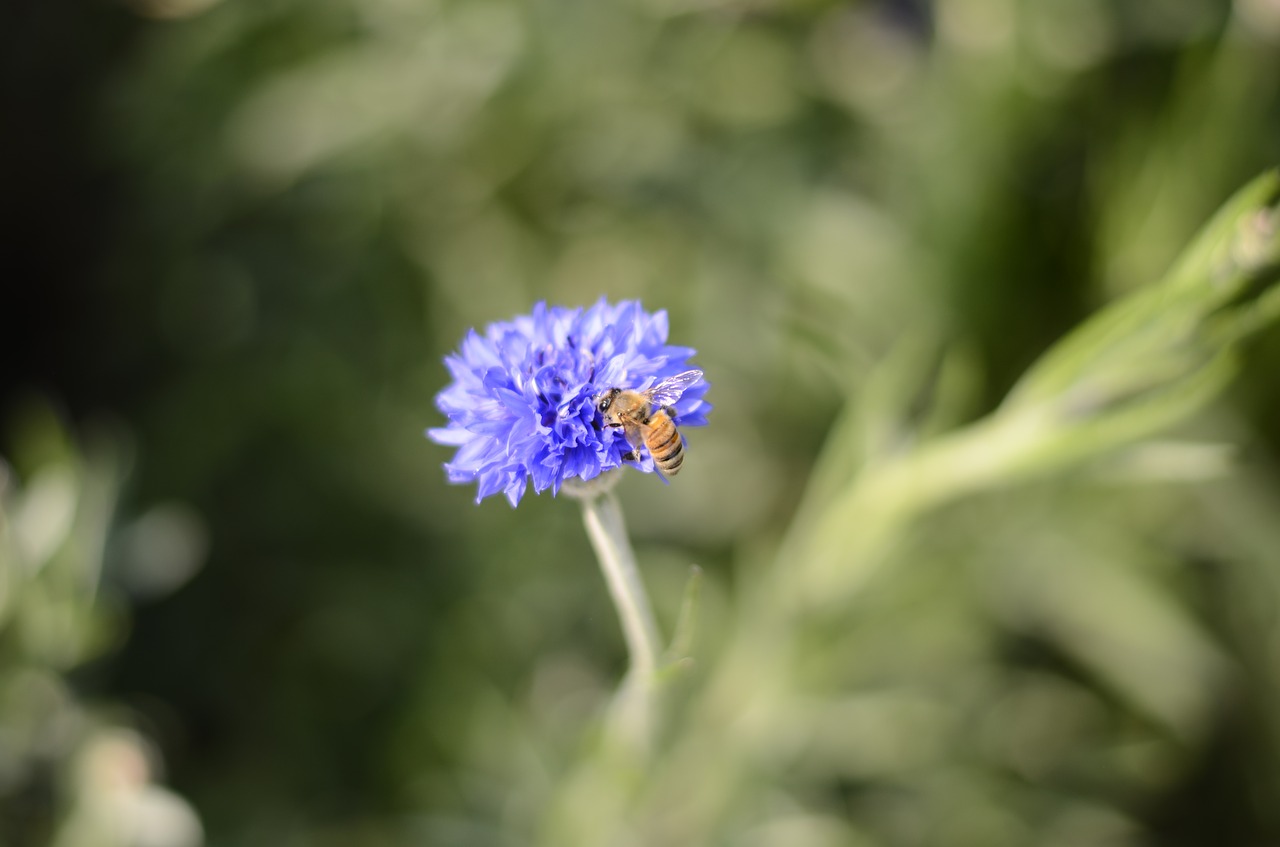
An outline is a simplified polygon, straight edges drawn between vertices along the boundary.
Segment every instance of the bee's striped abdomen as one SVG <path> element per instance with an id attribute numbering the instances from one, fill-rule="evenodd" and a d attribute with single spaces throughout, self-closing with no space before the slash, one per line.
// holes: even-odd
<path id="1" fill-rule="evenodd" d="M 665 475 L 670 477 L 677 474 L 683 464 L 683 447 L 682 438 L 676 426 L 664 411 L 658 411 L 650 418 L 645 434 L 645 443 L 657 467 Z"/>

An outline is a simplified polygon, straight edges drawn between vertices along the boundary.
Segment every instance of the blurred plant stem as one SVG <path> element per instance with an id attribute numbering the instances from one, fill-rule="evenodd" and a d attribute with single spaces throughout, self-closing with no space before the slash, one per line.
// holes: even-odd
<path id="1" fill-rule="evenodd" d="M 1270 171 L 1240 190 L 1202 230 L 1163 280 L 1112 304 L 1050 349 L 1022 378 L 999 409 L 982 420 L 902 454 L 847 470 L 844 485 L 832 486 L 822 503 L 809 503 L 784 544 L 780 563 L 797 571 L 788 593 L 802 608 L 825 607 L 844 602 L 874 571 L 909 522 L 934 506 L 974 493 L 1077 465 L 1171 427 L 1210 401 L 1234 377 L 1236 343 L 1280 315 L 1280 291 L 1274 286 L 1280 266 L 1280 229 L 1274 204 L 1280 191 L 1280 176 Z"/>
<path id="2" fill-rule="evenodd" d="M 574 494 L 582 503 L 584 523 L 620 620 L 630 659 L 629 670 L 616 696 L 609 722 L 609 733 L 631 747 L 641 751 L 647 747 L 652 721 L 652 701 L 657 663 L 661 648 L 660 638 L 649 600 L 638 571 L 620 505 L 609 484 L 597 486 L 586 485 Z"/>

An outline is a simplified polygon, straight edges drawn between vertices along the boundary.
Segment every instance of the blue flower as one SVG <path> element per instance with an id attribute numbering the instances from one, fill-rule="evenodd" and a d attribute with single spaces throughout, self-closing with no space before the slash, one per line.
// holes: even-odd
<path id="1" fill-rule="evenodd" d="M 428 429 L 427 436 L 439 443 L 459 448 L 445 468 L 450 483 L 478 482 L 477 501 L 502 491 L 514 507 L 520 501 L 531 478 L 535 493 L 550 488 L 554 495 L 566 478 L 588 480 L 624 464 L 622 456 L 630 450 L 621 429 L 604 429 L 596 403 L 598 396 L 612 387 L 643 389 L 659 380 L 686 371 L 694 349 L 667 344 L 668 326 L 666 311 L 649 314 L 634 300 L 611 305 L 604 298 L 591 307 L 574 309 L 537 304 L 531 314 L 489 325 L 482 334 L 470 330 L 457 352 L 444 360 L 454 380 L 436 396 L 436 405 L 449 418 L 447 427 Z M 680 428 L 704 425 L 711 406 L 701 399 L 710 385 L 700 378 L 673 403 Z M 645 453 L 633 467 L 652 473 L 652 459 Z"/>

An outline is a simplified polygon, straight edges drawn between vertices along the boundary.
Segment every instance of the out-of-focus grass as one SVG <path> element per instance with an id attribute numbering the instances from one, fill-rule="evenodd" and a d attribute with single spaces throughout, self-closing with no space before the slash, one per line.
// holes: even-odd
<path id="1" fill-rule="evenodd" d="M 640 832 L 635 843 L 1109 844 L 1274 841 L 1277 770 L 1274 500 L 1274 344 L 1264 337 L 1235 393 L 1141 449 L 1085 462 L 1096 450 L 1172 423 L 1109 418 L 1087 450 L 1074 440 L 985 486 L 958 487 L 942 476 L 912 482 L 937 508 L 882 523 L 851 507 L 825 542 L 809 532 L 851 488 L 966 435 L 975 420 L 1009 422 L 1068 385 L 1125 388 L 1160 360 L 1220 387 L 1223 372 L 1197 370 L 1221 341 L 1191 333 L 1172 351 L 1123 327 L 1133 347 L 1026 369 L 1081 321 L 1123 293 L 1148 291 L 1230 193 L 1280 158 L 1274 3 L 1197 0 L 960 0 L 944 3 L 425 0 L 139 3 L 126 60 L 98 77 L 93 155 L 112 167 L 110 254 L 91 271 L 98 308 L 78 326 L 59 385 L 75 408 L 104 404 L 131 422 L 140 448 L 130 498 L 189 500 L 210 526 L 210 566 L 172 597 L 142 606 L 121 657 L 102 669 L 103 691 L 143 702 L 182 729 L 166 758 L 217 844 L 569 842 L 560 826 Z M 689 460 L 676 485 L 630 478 L 620 488 L 645 575 L 669 632 L 692 561 L 706 569 L 691 671 L 674 684 L 661 778 L 629 782 L 593 771 L 592 728 L 623 666 L 619 635 L 573 507 L 533 497 L 514 512 L 442 483 L 443 451 L 420 438 L 445 373 L 438 360 L 467 327 L 525 311 L 533 300 L 588 303 L 602 294 L 671 310 L 673 340 L 695 346 L 713 384 L 713 426 L 690 434 Z M 781 548 L 797 574 L 778 591 L 783 610 L 817 591 L 832 602 L 785 645 L 742 641 Z M 838 597 L 815 578 L 885 529 L 874 575 Z M 750 740 L 733 780 L 706 777 L 718 738 L 681 735 L 703 725 Z"/>

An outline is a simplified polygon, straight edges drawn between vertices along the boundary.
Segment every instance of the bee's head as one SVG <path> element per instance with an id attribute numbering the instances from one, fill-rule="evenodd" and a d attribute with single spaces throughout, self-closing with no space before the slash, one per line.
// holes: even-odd
<path id="1" fill-rule="evenodd" d="M 599 395 L 597 405 L 597 409 L 602 415 L 606 413 L 616 397 L 621 392 L 621 388 L 611 388 Z"/>

